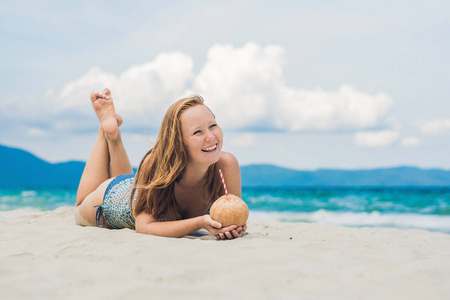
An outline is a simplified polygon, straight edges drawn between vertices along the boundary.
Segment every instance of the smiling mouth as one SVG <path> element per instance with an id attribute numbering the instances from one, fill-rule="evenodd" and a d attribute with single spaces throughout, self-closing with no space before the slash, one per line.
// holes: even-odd
<path id="1" fill-rule="evenodd" d="M 216 150 L 217 148 L 217 142 L 216 144 L 208 148 L 204 149 L 201 150 L 204 152 L 211 152 Z"/>

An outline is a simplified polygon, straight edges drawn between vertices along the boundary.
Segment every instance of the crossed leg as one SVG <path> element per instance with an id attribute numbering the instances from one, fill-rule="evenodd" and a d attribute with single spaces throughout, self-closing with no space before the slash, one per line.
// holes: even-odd
<path id="1" fill-rule="evenodd" d="M 105 89 L 103 93 L 91 93 L 91 99 L 93 108 L 96 113 L 101 125 L 100 126 L 97 138 L 84 170 L 77 190 L 75 220 L 78 225 L 95 225 L 95 221 L 96 205 L 102 205 L 105 191 L 110 181 L 119 175 L 132 173 L 133 171 L 122 141 L 119 127 L 122 123 L 122 118 L 115 113 L 114 105 L 110 90 Z M 106 227 L 110 227 L 109 225 L 105 223 Z"/>

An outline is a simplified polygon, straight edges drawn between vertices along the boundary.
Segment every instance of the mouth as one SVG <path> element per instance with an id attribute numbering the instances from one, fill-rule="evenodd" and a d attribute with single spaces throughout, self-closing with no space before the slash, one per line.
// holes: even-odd
<path id="1" fill-rule="evenodd" d="M 212 146 L 201 150 L 204 152 L 212 152 L 216 150 L 217 148 L 217 143 Z"/>

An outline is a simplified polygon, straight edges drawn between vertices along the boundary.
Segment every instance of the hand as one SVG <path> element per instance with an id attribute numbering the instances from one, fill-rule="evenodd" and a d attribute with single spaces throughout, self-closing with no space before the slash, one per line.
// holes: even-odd
<path id="1" fill-rule="evenodd" d="M 227 232 L 217 234 L 215 238 L 223 240 L 228 239 L 232 239 L 242 237 L 246 235 L 247 225 L 245 224 L 242 226 L 238 227 L 231 231 L 225 231 Z"/>
<path id="2" fill-rule="evenodd" d="M 234 231 L 236 228 L 237 230 L 236 225 L 232 225 L 227 227 L 222 228 L 222 224 L 218 222 L 213 220 L 210 216 L 211 215 L 204 215 L 201 219 L 202 224 L 201 227 L 205 229 L 211 234 L 217 237 L 220 234 L 228 233 Z"/>

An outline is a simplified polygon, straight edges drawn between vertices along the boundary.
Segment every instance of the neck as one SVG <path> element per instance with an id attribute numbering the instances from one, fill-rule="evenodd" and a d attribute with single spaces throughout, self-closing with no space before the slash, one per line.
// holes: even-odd
<path id="1" fill-rule="evenodd" d="M 181 186 L 186 187 L 194 187 L 199 186 L 207 171 L 209 166 L 201 165 L 193 165 L 188 163 L 184 171 L 183 176 L 179 183 Z"/>

